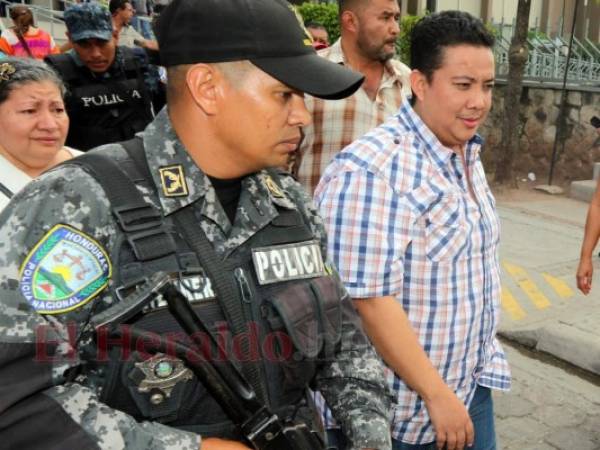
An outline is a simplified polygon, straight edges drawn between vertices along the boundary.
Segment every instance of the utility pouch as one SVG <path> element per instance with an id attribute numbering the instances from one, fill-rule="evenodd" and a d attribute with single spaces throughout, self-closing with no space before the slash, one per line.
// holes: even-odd
<path id="1" fill-rule="evenodd" d="M 335 277 L 327 276 L 301 282 L 290 283 L 268 295 L 263 313 L 272 331 L 279 334 L 278 345 L 272 347 L 274 354 L 266 356 L 280 362 L 287 382 L 297 387 L 301 387 L 307 384 L 311 378 L 319 358 L 325 356 L 324 350 L 331 351 L 339 342 L 341 334 L 341 319 L 342 315 L 340 290 Z"/>

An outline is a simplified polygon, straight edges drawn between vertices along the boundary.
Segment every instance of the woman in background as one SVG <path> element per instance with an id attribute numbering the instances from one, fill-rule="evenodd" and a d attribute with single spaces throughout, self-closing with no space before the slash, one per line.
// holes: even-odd
<path id="1" fill-rule="evenodd" d="M 0 61 L 0 212 L 6 205 L 12 196 L 30 181 L 46 170 L 81 153 L 64 146 L 69 124 L 63 101 L 65 90 L 64 84 L 52 69 L 43 62 L 31 59 L 9 57 Z"/>
<path id="2" fill-rule="evenodd" d="M 0 36 L 0 51 L 10 56 L 28 57 L 42 60 L 49 54 L 59 53 L 60 51 L 53 39 L 46 31 L 35 27 L 32 12 L 27 6 L 16 6 L 11 8 L 10 13 L 14 26 L 8 29 L 4 30 Z"/>

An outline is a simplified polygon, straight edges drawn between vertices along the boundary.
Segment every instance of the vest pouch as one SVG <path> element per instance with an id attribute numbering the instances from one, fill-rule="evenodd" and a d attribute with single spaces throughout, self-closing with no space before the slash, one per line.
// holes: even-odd
<path id="1" fill-rule="evenodd" d="M 277 332 L 283 331 L 293 346 L 293 359 L 315 359 L 323 347 L 323 338 L 319 316 L 319 307 L 315 294 L 309 282 L 293 283 L 273 295 L 266 300 L 271 306 L 271 310 L 266 316 L 272 331 Z"/>
<path id="2" fill-rule="evenodd" d="M 278 361 L 283 374 L 284 385 L 289 389 L 302 389 L 309 383 L 321 358 L 330 356 L 341 339 L 341 324 L 342 320 L 341 301 L 343 293 L 335 277 L 326 276 L 289 284 L 285 287 L 272 292 L 267 297 L 266 319 L 273 333 L 283 333 L 283 339 L 273 340 L 279 343 L 279 347 L 275 347 L 275 355 L 265 355 Z"/>
<path id="3" fill-rule="evenodd" d="M 316 298 L 318 299 L 319 315 L 322 331 L 324 350 L 322 356 L 328 358 L 333 355 L 341 338 L 342 324 L 342 299 L 347 295 L 341 284 L 337 276 L 330 276 L 315 278 L 310 281 L 310 286 Z"/>

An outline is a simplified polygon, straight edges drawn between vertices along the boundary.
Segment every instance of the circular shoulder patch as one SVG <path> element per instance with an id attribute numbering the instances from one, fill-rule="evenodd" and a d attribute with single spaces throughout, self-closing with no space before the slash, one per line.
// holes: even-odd
<path id="1" fill-rule="evenodd" d="M 20 288 L 23 295 L 38 313 L 45 314 L 56 314 L 71 311 L 85 304 L 106 287 L 112 272 L 111 264 L 106 252 L 95 240 L 78 230 L 63 224 L 58 224 L 48 231 L 27 256 L 21 267 L 20 274 Z"/>

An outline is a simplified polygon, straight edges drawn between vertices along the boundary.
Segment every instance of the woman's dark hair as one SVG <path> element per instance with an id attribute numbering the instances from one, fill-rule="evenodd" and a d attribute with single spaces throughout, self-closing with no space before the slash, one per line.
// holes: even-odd
<path id="1" fill-rule="evenodd" d="M 13 90 L 29 83 L 49 81 L 55 84 L 64 98 L 66 90 L 62 80 L 52 68 L 43 62 L 35 59 L 14 57 L 9 57 L 4 59 L 0 60 L 0 105 L 5 101 Z"/>
<path id="2" fill-rule="evenodd" d="M 14 23 L 13 29 L 17 37 L 27 53 L 31 57 L 33 57 L 30 49 L 25 38 L 25 36 L 31 26 L 34 26 L 33 14 L 29 8 L 25 6 L 16 6 L 11 8 L 10 12 L 10 16 Z"/>
<path id="3" fill-rule="evenodd" d="M 425 16 L 413 28 L 411 34 L 410 60 L 412 69 L 418 70 L 426 76 L 427 80 L 431 81 L 434 72 L 442 66 L 444 54 L 444 48 L 464 44 L 480 47 L 492 48 L 494 44 L 494 37 L 485 27 L 482 21 L 465 12 L 457 11 L 443 11 Z"/>

